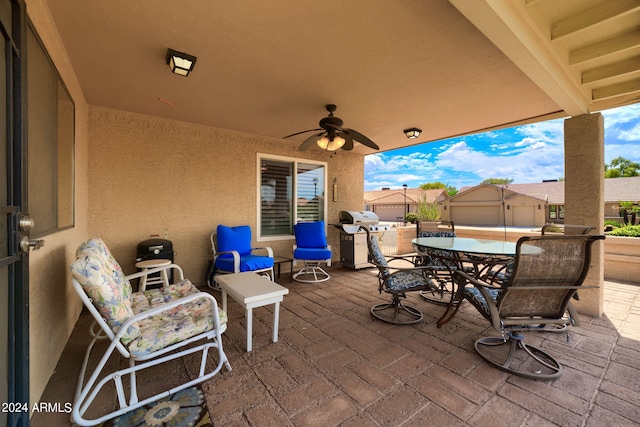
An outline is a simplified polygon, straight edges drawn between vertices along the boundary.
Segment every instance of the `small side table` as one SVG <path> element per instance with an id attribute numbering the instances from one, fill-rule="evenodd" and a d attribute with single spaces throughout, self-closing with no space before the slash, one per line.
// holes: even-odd
<path id="1" fill-rule="evenodd" d="M 159 276 L 155 277 L 142 276 L 139 283 L 138 290 L 140 292 L 145 291 L 147 285 L 155 285 L 159 284 L 163 286 L 169 286 L 169 281 L 167 273 L 167 270 L 162 270 Z M 137 262 L 134 266 L 144 271 L 158 267 L 166 266 L 171 264 L 171 261 L 166 259 L 150 259 Z"/>
<path id="2" fill-rule="evenodd" d="M 289 293 L 288 289 L 256 273 L 250 272 L 244 272 L 240 273 L 219 275 L 216 280 L 219 284 L 222 292 L 222 309 L 227 312 L 227 295 L 229 295 L 240 304 L 244 307 L 247 324 L 247 336 L 246 340 L 247 352 L 252 351 L 252 330 L 253 308 L 274 304 L 273 315 L 273 335 L 272 339 L 274 343 L 278 341 L 279 312 L 280 304 L 284 296 Z"/>
<path id="3" fill-rule="evenodd" d="M 291 276 L 293 273 L 292 269 L 293 267 L 293 259 L 291 258 L 280 256 L 275 256 L 274 259 L 274 267 L 278 266 L 277 267 L 277 279 L 280 279 L 281 273 L 281 264 L 285 263 L 289 263 L 290 265 L 290 270 L 291 274 L 289 278 L 289 282 L 291 282 Z"/>

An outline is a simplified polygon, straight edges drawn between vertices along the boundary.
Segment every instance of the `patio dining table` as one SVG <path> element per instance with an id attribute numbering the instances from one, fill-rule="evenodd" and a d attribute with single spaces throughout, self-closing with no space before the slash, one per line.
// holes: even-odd
<path id="1" fill-rule="evenodd" d="M 437 258 L 444 264 L 454 267 L 448 272 L 452 274 L 454 269 L 465 269 L 465 266 L 471 266 L 474 277 L 484 279 L 491 278 L 491 280 L 503 278 L 503 272 L 516 255 L 516 243 L 507 241 L 457 237 L 424 237 L 412 239 L 412 244 L 418 255 L 427 255 Z M 450 276 L 451 297 L 446 310 L 437 323 L 439 327 L 451 320 L 455 315 L 462 300 L 461 292 L 456 292 L 454 278 Z"/>

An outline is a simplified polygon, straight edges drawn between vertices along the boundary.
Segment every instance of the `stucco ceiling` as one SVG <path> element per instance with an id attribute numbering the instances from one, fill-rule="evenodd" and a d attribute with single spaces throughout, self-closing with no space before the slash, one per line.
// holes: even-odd
<path id="1" fill-rule="evenodd" d="M 410 0 L 334 0 L 314 1 L 266 0 L 198 1 L 173 0 L 131 1 L 32 0 L 47 3 L 89 104 L 277 138 L 306 129 L 317 128 L 327 103 L 338 104 L 336 115 L 343 119 L 346 127 L 356 129 L 376 141 L 382 151 L 543 117 L 582 114 L 604 108 L 636 102 L 640 96 L 640 3 L 636 0 Z M 167 47 L 197 56 L 195 70 L 187 78 L 172 74 L 165 62 Z M 424 130 L 419 140 L 406 140 L 402 130 L 414 126 Z M 308 134 L 281 142 L 297 146 Z M 356 144 L 358 153 L 372 153 L 370 149 Z"/>

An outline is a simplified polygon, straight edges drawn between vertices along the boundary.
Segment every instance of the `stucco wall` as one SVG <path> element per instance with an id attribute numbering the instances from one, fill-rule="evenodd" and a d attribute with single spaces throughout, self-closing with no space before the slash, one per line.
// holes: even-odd
<path id="1" fill-rule="evenodd" d="M 338 222 L 339 210 L 361 210 L 364 193 L 363 172 L 364 156 L 344 151 L 334 154 L 314 147 L 304 152 L 297 151 L 299 143 L 247 134 L 97 107 L 90 107 L 89 188 L 89 235 L 103 238 L 127 273 L 135 271 L 136 244 L 156 234 L 172 241 L 176 261 L 194 283 L 203 283 L 210 252 L 209 236 L 218 224 L 233 225 L 249 224 L 254 232 L 254 246 L 271 246 L 277 255 L 292 255 L 292 239 L 256 243 L 257 217 L 257 154 L 262 153 L 327 162 L 327 179 L 329 190 L 336 177 L 338 186 L 338 203 L 329 194 L 327 223 Z M 334 248 L 334 259 L 339 260 L 339 232 L 332 227 L 328 227 L 329 242 Z"/>
<path id="2" fill-rule="evenodd" d="M 87 237 L 87 167 L 88 108 L 79 84 L 56 29 L 50 18 L 47 7 L 39 0 L 26 0 L 28 15 L 37 31 L 68 90 L 75 104 L 75 149 L 74 153 L 75 213 L 75 227 L 44 236 L 45 246 L 41 249 L 30 254 L 29 264 L 30 372 L 30 402 L 37 402 L 45 388 L 79 316 L 81 304 L 70 283 L 68 267 L 74 259 L 76 247 Z"/>

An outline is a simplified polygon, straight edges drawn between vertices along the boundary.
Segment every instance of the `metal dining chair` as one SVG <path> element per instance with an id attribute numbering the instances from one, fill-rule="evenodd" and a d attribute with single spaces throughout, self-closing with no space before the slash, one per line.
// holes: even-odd
<path id="1" fill-rule="evenodd" d="M 500 369 L 526 378 L 547 380 L 559 377 L 562 372 L 562 366 L 553 356 L 538 348 L 525 343 L 525 331 L 539 331 L 540 325 L 555 325 L 566 326 L 578 324 L 579 319 L 567 309 L 572 297 L 578 289 L 584 288 L 583 283 L 590 267 L 592 244 L 605 237 L 601 235 L 566 235 L 562 236 L 549 236 L 523 237 L 518 240 L 513 271 L 506 282 L 500 285 L 488 283 L 459 270 L 454 273 L 459 295 L 471 303 L 492 326 L 502 334 L 498 337 L 482 337 L 475 342 L 476 352 L 487 362 Z"/>

